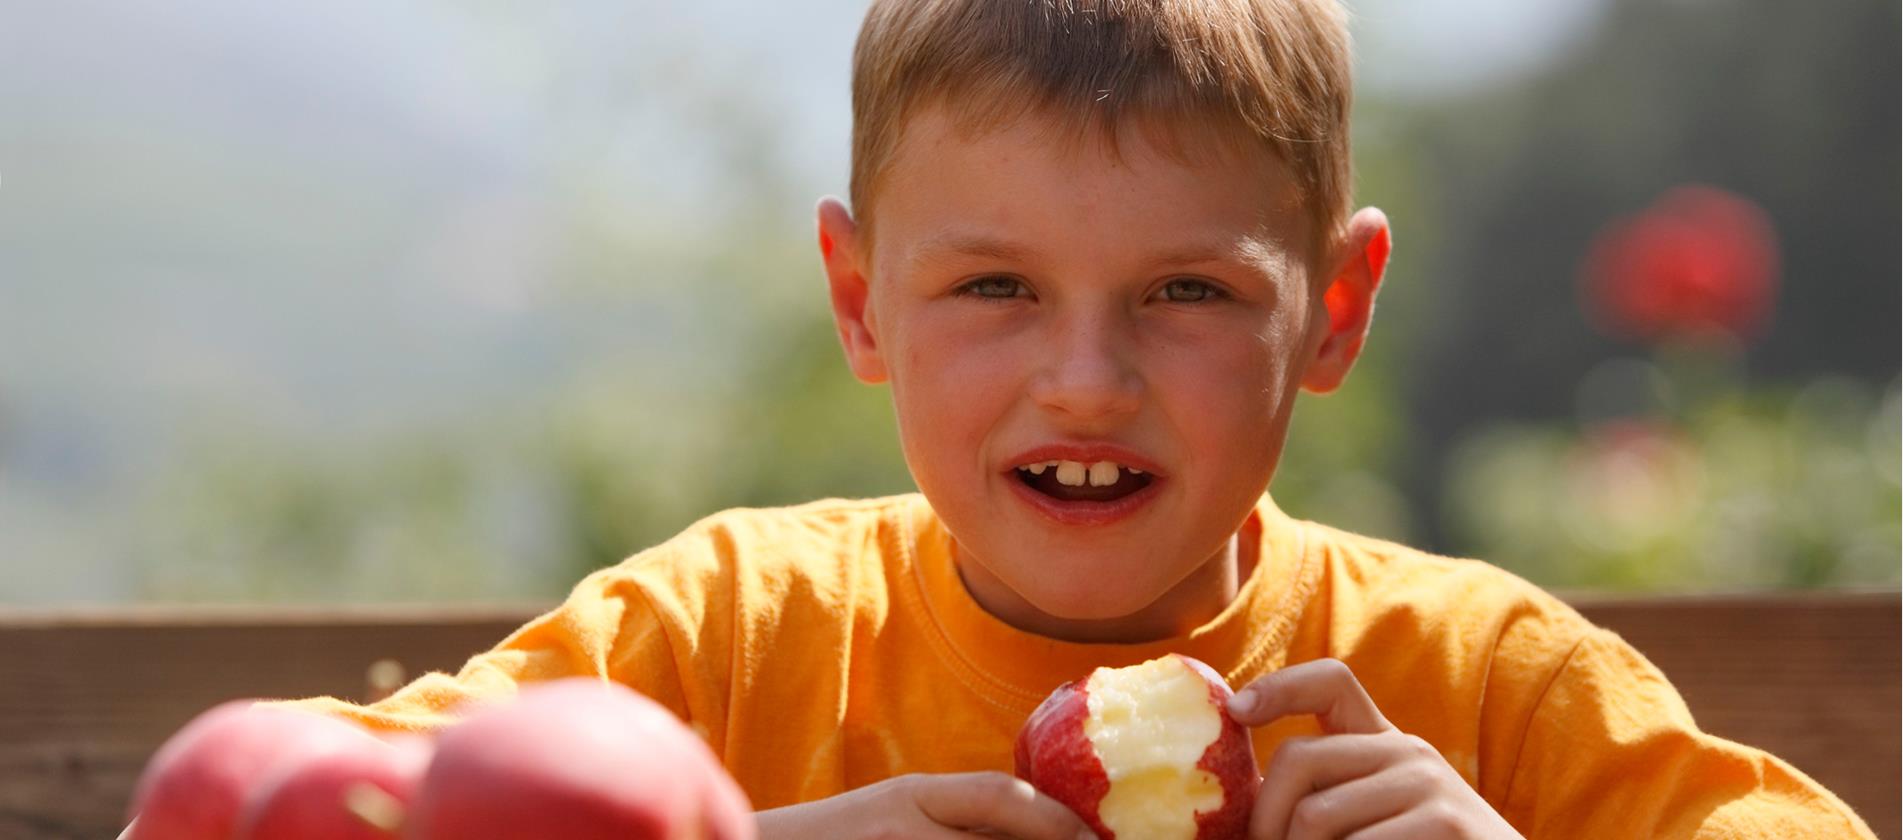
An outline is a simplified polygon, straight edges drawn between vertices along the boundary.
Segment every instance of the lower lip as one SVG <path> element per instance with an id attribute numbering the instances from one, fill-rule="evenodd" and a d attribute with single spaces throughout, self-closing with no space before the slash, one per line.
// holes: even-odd
<path id="1" fill-rule="evenodd" d="M 1013 475 L 1008 474 L 1002 477 L 1018 497 L 1039 513 L 1060 524 L 1070 526 L 1101 526 L 1113 524 L 1132 517 L 1158 494 L 1162 480 L 1153 478 L 1146 486 L 1124 497 L 1110 501 L 1062 501 L 1035 490 Z"/>

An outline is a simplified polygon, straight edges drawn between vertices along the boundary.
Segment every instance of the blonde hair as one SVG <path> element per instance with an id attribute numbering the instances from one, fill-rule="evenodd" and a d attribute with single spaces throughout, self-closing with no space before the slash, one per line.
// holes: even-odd
<path id="1" fill-rule="evenodd" d="M 1118 129 L 1138 123 L 1163 150 L 1180 155 L 1187 150 L 1184 129 L 1214 129 L 1218 138 L 1275 153 L 1294 174 L 1320 243 L 1344 226 L 1352 197 L 1348 120 L 1352 93 L 1346 14 L 1335 0 L 873 0 L 855 46 L 852 90 L 854 115 L 850 193 L 854 213 L 869 237 L 872 195 L 900 140 L 905 120 L 924 104 L 946 105 L 957 124 L 970 131 L 1003 124 L 1034 110 L 1051 115 L 1075 138 L 1094 130 L 1115 149 Z"/>

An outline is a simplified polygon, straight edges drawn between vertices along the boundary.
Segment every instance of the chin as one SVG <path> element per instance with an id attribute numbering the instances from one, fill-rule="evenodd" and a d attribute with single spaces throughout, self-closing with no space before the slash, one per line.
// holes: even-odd
<path id="1" fill-rule="evenodd" d="M 1062 549 L 1054 550 L 1033 546 L 1004 553 L 1005 563 L 985 563 L 992 576 L 1036 610 L 1054 618 L 1075 621 L 1102 621 L 1129 617 L 1152 606 L 1194 571 L 1163 577 L 1158 556 L 1113 556 L 1101 550 Z"/>
<path id="2" fill-rule="evenodd" d="M 1051 588 L 1013 586 L 1032 607 L 1053 618 L 1069 621 L 1111 621 L 1128 618 L 1153 605 L 1168 590 L 1133 592 L 1121 588 L 1113 590 L 1098 586 Z M 1110 577 L 1118 577 L 1127 582 L 1130 576 L 1100 570 L 1079 571 L 1071 577 L 1086 584 Z"/>

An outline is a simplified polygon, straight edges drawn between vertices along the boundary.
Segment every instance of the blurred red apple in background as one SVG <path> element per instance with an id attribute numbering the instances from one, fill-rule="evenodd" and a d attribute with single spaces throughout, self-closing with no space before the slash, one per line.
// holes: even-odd
<path id="1" fill-rule="evenodd" d="M 1103 840 L 1213 840 L 1244 837 L 1259 778 L 1248 730 L 1229 717 L 1225 706 L 1231 690 L 1215 671 L 1198 660 L 1174 654 L 1123 669 L 1096 669 L 1086 680 L 1063 684 L 1032 713 L 1018 734 L 1015 747 L 1016 774 L 1078 813 Z"/>
<path id="2" fill-rule="evenodd" d="M 704 743 L 666 708 L 622 686 L 581 677 L 525 687 L 514 701 L 475 711 L 440 736 L 437 749 L 409 811 L 404 835 L 412 840 L 527 840 L 545 838 L 620 840 L 751 840 L 756 834 L 750 804 Z"/>
<path id="3" fill-rule="evenodd" d="M 196 717 L 164 743 L 147 764 L 135 788 L 130 815 L 137 818 L 128 835 L 131 840 L 224 840 L 231 835 L 247 794 L 261 781 L 282 766 L 333 752 L 358 750 L 382 744 L 365 729 L 341 720 L 295 710 L 257 705 L 252 699 L 226 702 Z"/>
<path id="4" fill-rule="evenodd" d="M 430 760 L 431 743 L 425 739 L 415 738 L 389 743 L 373 739 L 348 750 L 328 753 L 292 763 L 264 781 L 245 803 L 234 836 L 235 840 L 397 840 L 409 804 Z"/>

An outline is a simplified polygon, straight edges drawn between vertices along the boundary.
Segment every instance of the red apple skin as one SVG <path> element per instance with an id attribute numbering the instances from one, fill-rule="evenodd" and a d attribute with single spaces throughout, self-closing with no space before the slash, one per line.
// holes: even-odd
<path id="1" fill-rule="evenodd" d="M 1110 786 L 1106 771 L 1084 732 L 1088 712 L 1086 682 L 1081 680 L 1062 684 L 1034 710 L 1018 734 L 1014 749 L 1015 774 L 1073 811 L 1103 840 L 1114 840 L 1115 834 L 1102 823 L 1098 813 L 1098 804 L 1109 791 Z"/>
<path id="2" fill-rule="evenodd" d="M 1071 809 L 1103 840 L 1115 840 L 1115 833 L 1102 823 L 1097 805 L 1110 790 L 1107 774 L 1083 730 L 1088 712 L 1087 679 L 1060 685 L 1027 719 L 1016 740 L 1014 754 L 1016 775 Z M 1224 803 L 1219 809 L 1196 816 L 1198 840 L 1237 840 L 1244 839 L 1260 779 L 1250 732 L 1227 713 L 1227 699 L 1234 693 L 1214 669 L 1193 657 L 1172 654 L 1204 678 L 1222 721 L 1221 732 L 1200 757 L 1197 766 L 1212 773 L 1223 787 Z"/>
<path id="3" fill-rule="evenodd" d="M 411 801 L 431 756 L 426 748 L 369 739 L 359 748 L 317 756 L 283 768 L 254 793 L 240 814 L 233 840 L 396 840 L 399 834 L 367 822 L 347 808 L 347 793 L 357 785 L 373 785 L 401 805 Z"/>
<path id="4" fill-rule="evenodd" d="M 132 840 L 224 840 L 231 835 L 247 794 L 263 779 L 285 763 L 361 746 L 364 741 L 376 742 L 367 730 L 342 720 L 296 710 L 255 705 L 255 700 L 234 700 L 200 714 L 163 744 L 146 766 L 136 786 L 129 815 L 137 819 L 128 836 Z"/>
<path id="5" fill-rule="evenodd" d="M 411 807 L 404 834 L 410 840 L 534 840 L 556 837 L 573 840 L 675 840 L 704 837 L 713 840 L 754 840 L 757 831 L 749 802 L 704 743 L 664 707 L 620 685 L 583 677 L 525 687 L 515 701 L 476 711 L 444 733 Z"/>

